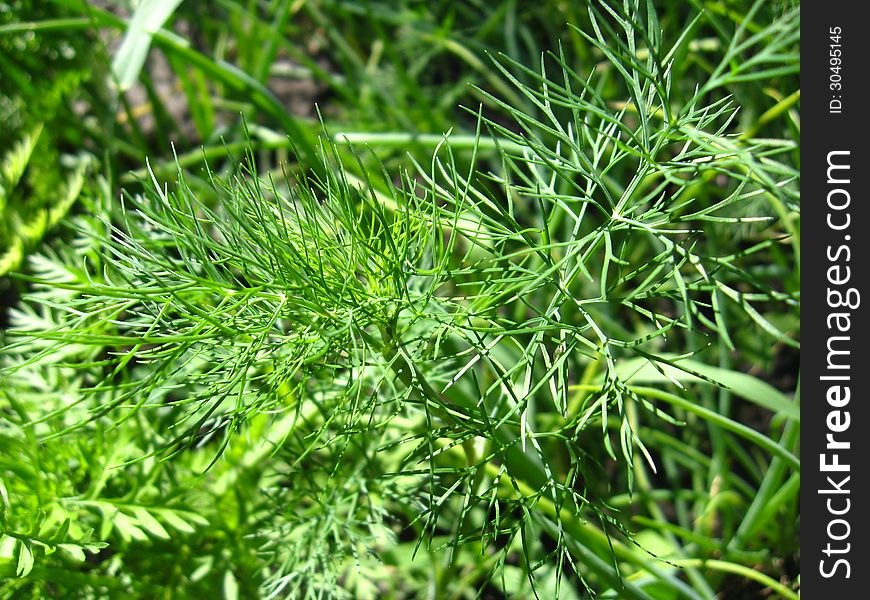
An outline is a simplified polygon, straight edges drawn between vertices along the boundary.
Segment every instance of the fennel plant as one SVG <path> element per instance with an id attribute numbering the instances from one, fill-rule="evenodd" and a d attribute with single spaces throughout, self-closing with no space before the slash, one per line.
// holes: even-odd
<path id="1" fill-rule="evenodd" d="M 717 572 L 736 572 L 788 598 L 795 592 L 752 566 L 755 555 L 743 545 L 761 518 L 735 527 L 710 557 L 697 560 L 679 540 L 701 545 L 717 528 L 702 510 L 695 534 L 663 526 L 657 549 L 637 539 L 614 498 L 621 494 L 648 495 L 653 477 L 678 477 L 673 463 L 661 465 L 657 453 L 669 443 L 691 460 L 698 451 L 671 432 L 701 426 L 716 445 L 743 447 L 767 457 L 780 474 L 800 470 L 794 447 L 798 406 L 783 393 L 721 360 L 738 348 L 736 327 L 753 328 L 773 344 L 798 346 L 766 313 L 797 309 L 799 296 L 779 285 L 765 257 L 778 252 L 798 261 L 796 168 L 790 161 L 795 143 L 736 131 L 737 105 L 723 88 L 795 68 L 786 56 L 799 34 L 796 10 L 755 31 L 737 31 L 705 79 L 689 90 L 673 80 L 674 63 L 690 44 L 691 26 L 666 46 L 651 3 L 631 2 L 589 10 L 589 28 L 572 28 L 612 68 L 579 75 L 561 46 L 533 69 L 504 56 L 492 59 L 506 93 L 477 90 L 484 106 L 468 108 L 475 130 L 431 138 L 429 156 L 394 169 L 380 164 L 373 148 L 405 139 L 325 132 L 289 162 L 264 168 L 248 145 L 229 159 L 230 168 L 191 176 L 177 161 L 174 174 L 147 166 L 138 192 L 125 193 L 115 206 L 105 181 L 92 189 L 84 211 L 67 221 L 70 240 L 31 256 L 27 300 L 13 315 L 4 354 L 2 401 L 12 415 L 3 434 L 11 449 L 3 465 L 31 483 L 25 489 L 5 479 L 3 526 L 10 573 L 83 593 L 111 594 L 130 585 L 142 597 L 167 589 L 161 581 L 130 576 L 161 560 L 179 562 L 172 584 L 195 596 L 216 573 L 223 594 L 298 598 L 412 596 L 392 576 L 422 580 L 420 565 L 442 565 L 428 597 L 449 593 L 452 578 L 466 578 L 479 594 L 490 588 L 542 597 L 705 598 L 713 596 Z M 726 406 L 732 394 L 777 415 L 786 426 L 781 436 L 759 431 L 696 400 L 694 389 Z M 80 561 L 103 555 L 104 570 L 62 570 L 51 556 Z M 123 552 L 140 541 L 154 544 L 150 552 Z M 105 555 L 115 532 L 122 552 Z M 188 535 L 180 559 L 173 540 Z M 690 510 L 677 498 L 674 511 Z"/>

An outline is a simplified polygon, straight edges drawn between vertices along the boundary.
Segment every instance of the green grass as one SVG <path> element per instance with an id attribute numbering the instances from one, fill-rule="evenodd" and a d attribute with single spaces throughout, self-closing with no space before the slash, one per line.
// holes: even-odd
<path id="1" fill-rule="evenodd" d="M 3 192 L 10 271 L 0 379 L 0 532 L 0 596 L 67 597 L 514 598 L 631 598 L 798 597 L 799 509 L 799 10 L 787 3 L 607 2 L 585 7 L 571 3 L 454 3 L 234 2 L 166 4 L 162 15 L 147 1 L 132 13 L 58 0 L 38 10 L 17 2 L 0 24 L 0 84 L 22 82 L 0 113 L 19 125 L 4 144 Z M 11 67 L 23 39 L 55 61 L 51 48 L 123 35 L 119 47 L 93 43 L 62 68 L 81 75 L 57 97 L 53 114 L 28 104 L 51 80 Z M 52 193 L 38 193 L 39 169 L 58 165 Z M 35 162 L 36 131 L 47 153 L 58 158 Z M 286 88 L 305 98 L 292 111 Z M 22 225 L 29 214 L 42 215 L 39 227 Z"/>

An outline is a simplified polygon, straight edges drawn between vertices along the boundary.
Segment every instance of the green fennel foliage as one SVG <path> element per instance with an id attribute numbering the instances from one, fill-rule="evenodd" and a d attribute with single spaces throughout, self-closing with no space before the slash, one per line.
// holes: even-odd
<path id="1" fill-rule="evenodd" d="M 212 555 L 199 567 L 222 572 L 225 594 L 256 581 L 263 596 L 354 597 L 354 576 L 405 529 L 415 533 L 412 554 L 445 554 L 450 565 L 468 549 L 480 558 L 483 582 L 506 577 L 518 555 L 531 589 L 558 596 L 569 571 L 590 590 L 615 589 L 625 598 L 706 597 L 695 572 L 684 582 L 669 563 L 625 544 L 626 526 L 615 517 L 602 478 L 607 458 L 621 462 L 631 492 L 640 458 L 659 468 L 640 428 L 682 427 L 690 414 L 729 431 L 794 468 L 800 464 L 787 445 L 645 382 L 751 388 L 751 384 L 694 362 L 711 344 L 735 348 L 729 318 L 753 324 L 773 341 L 798 344 L 765 316 L 761 306 L 798 306 L 798 297 L 773 285 L 754 257 L 795 243 L 787 216 L 797 210 L 796 171 L 787 158 L 794 143 L 735 134 L 736 107 L 720 86 L 766 73 L 750 68 L 774 60 L 797 36 L 796 12 L 749 37 L 738 36 L 710 77 L 686 97 L 671 79 L 673 61 L 688 39 L 663 49 L 655 14 L 642 2 L 590 11 L 590 31 L 575 30 L 614 67 L 601 81 L 576 74 L 561 51 L 546 57 L 538 71 L 501 57 L 492 61 L 524 107 L 479 90 L 509 120 L 471 109 L 478 125 L 464 156 L 449 134 L 438 143 L 429 162 L 397 173 L 378 168 L 366 151 L 322 140 L 316 170 L 303 162 L 263 174 L 248 151 L 227 175 L 206 171 L 207 186 L 194 185 L 180 167 L 171 186 L 149 171 L 142 195 L 125 194 L 115 219 L 82 216 L 72 252 L 34 258 L 34 275 L 20 276 L 37 289 L 17 315 L 6 346 L 3 396 L 18 414 L 7 435 L 27 453 L 43 452 L 33 435 L 55 444 L 97 431 L 82 443 L 123 447 L 75 488 L 41 493 L 8 511 L 13 515 L 47 512 L 42 496 L 66 498 L 41 526 L 12 535 L 17 576 L 34 569 L 34 554 L 98 552 L 114 526 L 125 544 L 207 524 L 194 491 L 180 491 L 167 507 L 147 484 L 120 483 L 106 503 L 100 487 L 116 477 L 100 471 L 120 463 L 142 471 L 144 481 L 177 476 L 190 482 L 199 475 L 227 494 L 245 478 L 269 491 L 252 503 L 255 526 L 239 522 L 238 541 L 251 565 L 246 582 Z M 720 247 L 704 243 L 705 236 L 760 230 L 780 220 L 785 231 L 749 245 Z M 48 397 L 32 426 L 26 381 L 41 381 Z M 92 533 L 73 526 L 77 509 L 103 514 L 103 530 Z M 626 566 L 654 576 L 664 593 L 622 575 Z M 746 398 L 795 420 L 786 400 L 758 399 Z M 761 43 L 756 60 L 728 69 L 738 53 Z M 604 85 L 624 90 L 626 101 L 616 104 L 604 97 Z M 713 180 L 722 188 L 713 201 L 696 191 Z M 605 453 L 589 452 L 590 439 Z"/>

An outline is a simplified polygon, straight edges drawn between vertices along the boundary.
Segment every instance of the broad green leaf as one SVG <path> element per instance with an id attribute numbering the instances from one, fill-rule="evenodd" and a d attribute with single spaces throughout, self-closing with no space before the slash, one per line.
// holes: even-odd
<path id="1" fill-rule="evenodd" d="M 115 529 L 125 542 L 129 542 L 133 540 L 140 541 L 147 541 L 149 537 L 145 533 L 131 517 L 119 511 L 115 516 L 114 523 Z"/>
<path id="2" fill-rule="evenodd" d="M 167 510 L 162 510 L 160 511 L 156 511 L 163 519 L 167 524 L 179 531 L 185 533 L 193 533 L 195 530 L 193 526 L 187 521 L 181 518 L 175 511 Z"/>
<path id="3" fill-rule="evenodd" d="M 112 71 L 122 92 L 128 90 L 137 80 L 146 59 L 151 43 L 153 34 L 166 22 L 183 0 L 141 0 L 128 24 L 127 32 L 119 49 L 112 62 Z"/>
<path id="4" fill-rule="evenodd" d="M 157 537 L 164 539 L 169 539 L 170 535 L 159 521 L 156 520 L 149 511 L 140 507 L 138 507 L 133 510 L 133 514 L 139 522 L 139 525 L 149 533 Z"/>
<path id="5" fill-rule="evenodd" d="M 16 575 L 19 577 L 24 577 L 28 575 L 34 566 L 34 558 L 31 550 L 29 541 L 22 541 L 19 546 L 18 562 L 17 564 Z"/>
<path id="6" fill-rule="evenodd" d="M 62 551 L 72 560 L 80 563 L 85 561 L 85 555 L 84 550 L 81 546 L 74 544 L 59 544 L 58 548 Z"/>
<path id="7" fill-rule="evenodd" d="M 664 383 L 669 383 L 673 380 L 682 383 L 699 383 L 714 384 L 730 390 L 737 395 L 755 404 L 799 422 L 800 418 L 800 405 L 769 384 L 757 378 L 742 372 L 706 365 L 700 362 L 688 359 L 678 359 L 672 356 L 666 355 L 659 357 L 672 363 L 658 362 L 658 366 L 664 373 L 660 372 L 645 358 L 635 358 L 619 364 L 617 368 L 617 375 L 632 385 Z"/>
<path id="8" fill-rule="evenodd" d="M 223 588 L 224 596 L 225 600 L 238 600 L 239 596 L 239 587 L 236 579 L 231 570 L 227 570 L 224 575 Z"/>

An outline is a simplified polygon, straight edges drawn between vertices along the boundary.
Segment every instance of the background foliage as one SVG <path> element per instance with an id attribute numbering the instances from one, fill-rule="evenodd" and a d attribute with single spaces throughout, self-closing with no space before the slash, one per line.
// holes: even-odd
<path id="1" fill-rule="evenodd" d="M 305 1 L 105 2 L 0 2 L 0 263 L 4 324 L 0 380 L 0 594 L 4 597 L 581 598 L 796 598 L 799 587 L 799 9 L 789 2 L 309 2 Z"/>

